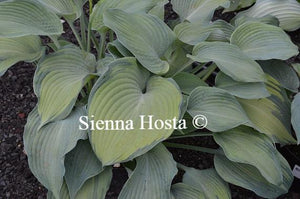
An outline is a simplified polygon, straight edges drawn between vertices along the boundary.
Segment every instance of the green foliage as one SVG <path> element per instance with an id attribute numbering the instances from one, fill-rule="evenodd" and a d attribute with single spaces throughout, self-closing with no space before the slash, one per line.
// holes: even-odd
<path id="1" fill-rule="evenodd" d="M 21 61 L 31 62 L 37 66 L 33 84 L 39 102 L 28 118 L 24 134 L 24 143 L 30 168 L 39 181 L 48 189 L 48 198 L 67 199 L 104 198 L 111 182 L 113 165 L 121 163 L 128 170 L 129 178 L 119 195 L 119 199 L 164 199 L 231 198 L 229 183 L 248 189 L 263 197 L 274 198 L 288 192 L 293 180 L 291 170 L 286 160 L 276 149 L 275 144 L 300 144 L 299 64 L 290 65 L 285 61 L 299 53 L 297 45 L 292 42 L 286 32 L 300 28 L 300 4 L 295 0 L 261 0 L 253 1 L 235 0 L 170 0 L 179 18 L 172 22 L 172 28 L 163 21 L 165 0 L 100 0 L 96 5 L 90 0 L 89 19 L 83 10 L 86 0 L 0 0 L 0 75 L 4 74 L 9 67 Z M 214 154 L 214 169 L 197 170 L 176 163 L 171 154 L 165 146 L 189 149 Z M 163 142 L 168 139 L 177 139 L 196 136 L 211 136 L 221 148 L 215 149 Z M 142 115 L 164 121 L 175 119 L 175 124 L 165 128 L 143 128 L 139 120 Z M 215 10 L 221 8 L 231 12 L 246 8 L 229 23 L 223 20 L 212 20 Z M 132 121 L 132 128 L 98 128 L 100 121 Z M 199 115 L 206 116 L 208 133 L 200 133 L 192 124 L 193 118 Z M 78 46 L 63 38 L 62 17 L 68 23 L 77 40 Z M 177 167 L 185 171 L 182 182 L 172 185 L 172 181 L 177 173 Z M 43 45 L 39 36 L 47 36 L 54 42 Z M 178 129 L 182 117 L 187 123 L 187 129 Z M 84 125 L 80 122 L 85 115 L 89 120 Z M 76 19 L 79 23 L 80 34 L 74 26 Z"/>

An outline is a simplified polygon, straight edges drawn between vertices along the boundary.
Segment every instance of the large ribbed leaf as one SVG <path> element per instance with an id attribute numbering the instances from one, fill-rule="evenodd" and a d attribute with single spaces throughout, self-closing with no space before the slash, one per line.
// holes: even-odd
<path id="1" fill-rule="evenodd" d="M 182 72 L 173 77 L 173 78 L 176 82 L 180 88 L 182 92 L 186 94 L 190 94 L 196 87 L 201 86 L 208 86 L 205 82 L 195 75 L 186 72 Z"/>
<path id="2" fill-rule="evenodd" d="M 151 9 L 153 9 L 161 4 L 167 2 L 164 0 L 102 0 L 97 3 L 94 8 L 90 20 L 92 25 L 92 29 L 102 32 L 105 29 L 103 21 L 103 14 L 108 10 L 113 8 L 114 9 L 119 9 L 124 11 L 128 13 L 146 13 L 150 11 L 155 12 Z"/>
<path id="3" fill-rule="evenodd" d="M 106 167 L 101 173 L 94 177 L 87 180 L 79 191 L 75 198 L 76 199 L 105 199 L 105 197 L 111 183 L 112 175 L 112 168 L 110 167 Z"/>
<path id="4" fill-rule="evenodd" d="M 268 77 L 267 88 L 271 96 L 267 98 L 250 100 L 244 99 L 239 99 L 240 103 L 246 112 L 250 120 L 254 123 L 256 127 L 259 131 L 268 135 L 276 142 L 284 144 L 292 143 L 296 143 L 296 140 L 292 137 L 291 133 L 291 129 L 290 125 L 291 117 L 290 103 L 288 98 L 284 89 L 280 87 L 278 82 L 274 79 L 272 77 Z"/>
<path id="5" fill-rule="evenodd" d="M 231 195 L 228 184 L 220 178 L 220 177 L 214 169 L 199 170 L 192 168 L 185 168 L 185 173 L 183 177 L 183 183 L 184 183 L 193 187 L 199 191 L 203 192 L 205 196 L 205 198 L 210 199 L 220 198 L 223 199 L 230 199 Z"/>
<path id="6" fill-rule="evenodd" d="M 265 198 L 276 198 L 283 194 L 287 193 L 293 181 L 293 176 L 291 170 L 287 161 L 278 153 L 277 155 L 279 159 L 283 176 L 283 184 L 277 186 L 267 181 L 255 167 L 247 164 L 233 162 L 228 159 L 224 156 L 219 155 L 215 155 L 214 160 L 214 164 L 217 171 L 220 176 L 226 181 L 235 185 L 254 191 L 256 194 Z"/>
<path id="7" fill-rule="evenodd" d="M 248 127 L 237 127 L 237 128 L 224 132 L 217 133 L 213 135 L 215 140 L 222 148 L 227 158 L 235 162 L 247 164 L 251 165 L 257 168 L 264 177 L 271 183 L 279 186 L 282 182 L 282 175 L 280 166 L 279 161 L 277 157 L 277 151 L 269 137 L 254 130 Z"/>
<path id="8" fill-rule="evenodd" d="M 270 75 L 279 82 L 281 86 L 295 93 L 298 92 L 299 84 L 299 79 L 295 71 L 286 63 L 282 61 L 276 60 L 270 60 L 272 61 L 268 61 L 260 62 L 260 64 L 265 73 L 269 74 Z"/>
<path id="9" fill-rule="evenodd" d="M 183 42 L 191 45 L 195 45 L 209 38 L 210 35 L 219 33 L 220 32 L 222 33 L 220 38 L 216 38 L 219 40 L 229 40 L 231 35 L 234 30 L 234 27 L 230 24 L 225 21 L 221 20 L 218 20 L 210 24 L 200 23 L 202 24 L 197 24 L 186 22 L 181 23 L 176 26 L 174 30 L 178 38 L 179 39 Z"/>
<path id="10" fill-rule="evenodd" d="M 105 12 L 104 17 L 104 23 L 117 34 L 118 39 L 138 60 L 142 65 L 150 71 L 156 74 L 163 74 L 169 71 L 169 64 L 165 61 L 161 60 L 161 58 L 165 53 L 169 47 L 175 40 L 175 35 L 167 25 L 161 20 L 158 17 L 149 15 L 129 14 L 123 11 L 114 9 L 109 11 Z"/>
<path id="11" fill-rule="evenodd" d="M 105 197 L 110 185 L 112 177 L 112 168 L 110 167 L 106 167 L 101 173 L 94 177 L 93 177 L 86 181 L 79 191 L 75 198 L 76 199 L 105 199 Z M 59 199 L 70 199 L 69 191 L 66 182 L 64 182 L 60 191 L 59 195 Z M 53 194 L 52 192 L 48 191 L 47 195 L 47 199 L 57 199 Z"/>
<path id="12" fill-rule="evenodd" d="M 67 183 L 71 199 L 75 198 L 76 194 L 87 180 L 97 175 L 101 172 L 103 171 L 102 165 L 101 163 L 97 158 L 92 149 L 88 140 L 84 140 L 86 141 L 79 141 L 77 145 L 71 152 L 66 155 L 65 162 L 66 171 L 65 176 L 66 183 Z"/>
<path id="13" fill-rule="evenodd" d="M 300 144 L 300 93 L 298 93 L 295 97 L 292 103 L 291 109 L 291 113 L 292 117 L 291 119 L 294 130 L 295 130 L 298 141 L 298 144 Z"/>
<path id="14" fill-rule="evenodd" d="M 8 68 L 20 61 L 32 62 L 38 59 L 43 55 L 44 49 L 41 44 L 40 38 L 37 36 L 23 36 L 25 37 L 9 38 L 0 38 L 0 76 L 1 76 L 5 73 Z"/>
<path id="15" fill-rule="evenodd" d="M 300 78 L 300 64 L 298 63 L 294 63 L 296 64 L 292 64 L 293 67 L 297 73 Z"/>
<path id="16" fill-rule="evenodd" d="M 193 23 L 199 23 L 200 21 L 204 21 L 209 22 L 211 19 L 213 15 L 215 10 L 220 6 L 224 7 L 228 7 L 230 5 L 230 1 L 228 0 L 171 0 L 171 2 L 175 11 L 180 17 L 181 21 L 187 20 Z"/>
<path id="17" fill-rule="evenodd" d="M 193 47 L 182 42 L 178 40 L 176 40 L 173 44 L 167 51 L 165 55 L 165 59 L 166 59 L 170 66 L 170 68 L 167 74 L 163 75 L 166 77 L 172 77 L 177 74 L 186 69 L 192 65 L 192 60 L 186 56 L 188 54 L 192 52 Z"/>
<path id="18" fill-rule="evenodd" d="M 113 120 L 111 121 L 121 120 L 125 122 L 132 119 L 132 125 L 129 124 L 127 130 L 119 125 L 119 128 L 115 125 L 114 131 L 110 126 L 104 130 L 93 130 L 90 135 L 90 140 L 95 153 L 104 165 L 110 165 L 132 159 L 148 151 L 158 143 L 170 136 L 174 128 L 158 130 L 154 128 L 151 130 L 149 125 L 145 124 L 143 130 L 141 124 L 142 122 L 141 115 L 145 116 L 144 121 L 149 121 L 148 116 L 153 115 L 153 122 L 158 119 L 165 121 L 175 118 L 179 118 L 182 98 L 181 94 L 174 80 L 155 76 L 150 77 L 150 73 L 143 68 L 138 66 L 134 58 L 126 58 L 115 61 L 110 65 L 112 71 L 107 81 L 99 80 L 94 87 L 89 100 L 89 117 L 94 116 L 94 120 Z M 131 130 L 130 126 L 134 127 Z"/>
<path id="19" fill-rule="evenodd" d="M 79 131 L 79 118 L 83 115 L 87 115 L 84 106 L 76 109 L 65 119 L 57 122 L 51 123 L 39 129 L 41 121 L 36 107 L 29 116 L 28 121 L 25 127 L 24 138 L 24 147 L 28 156 L 29 166 L 31 170 L 37 179 L 58 198 L 63 181 L 63 177 L 65 173 L 64 161 L 65 155 L 75 147 L 78 140 L 83 139 L 87 139 L 87 131 Z"/>
<path id="20" fill-rule="evenodd" d="M 224 72 L 219 72 L 216 78 L 216 87 L 223 89 L 227 91 L 231 94 L 238 97 L 246 99 L 256 99 L 263 98 L 271 96 L 270 95 L 266 88 L 265 84 L 261 82 L 252 82 L 254 83 L 240 82 L 236 81 L 231 78 L 223 73 Z"/>
<path id="21" fill-rule="evenodd" d="M 253 21 L 254 22 L 248 22 L 243 24 L 236 29 L 233 33 L 231 37 L 231 44 L 237 45 L 245 54 L 255 60 L 259 60 L 280 59 L 285 60 L 289 58 L 298 54 L 298 47 L 292 43 L 289 36 L 280 28 L 275 26 Z"/>
<path id="22" fill-rule="evenodd" d="M 204 193 L 200 191 L 189 185 L 182 183 L 179 183 L 172 185 L 171 191 L 175 199 L 205 199 L 205 197 Z"/>
<path id="23" fill-rule="evenodd" d="M 233 22 L 236 27 L 237 27 L 245 23 L 250 22 L 258 22 L 267 24 L 271 25 L 276 26 L 278 27 L 279 25 L 279 21 L 276 17 L 268 15 L 264 17 L 259 18 L 255 18 L 247 16 L 242 15 L 237 18 L 233 18 L 231 22 L 232 24 Z"/>
<path id="24" fill-rule="evenodd" d="M 48 122 L 65 118 L 69 114 L 73 107 L 82 88 L 88 80 L 92 77 L 91 75 L 95 70 L 95 65 L 96 63 L 94 55 L 82 51 L 78 48 L 68 46 L 46 57 L 38 66 L 34 80 L 35 91 L 39 99 L 38 109 L 42 120 L 42 126 Z"/>
<path id="25" fill-rule="evenodd" d="M 141 156 L 136 159 L 137 165 L 124 186 L 118 198 L 121 199 L 154 199 L 171 199 L 171 195 L 170 190 L 172 181 L 177 172 L 176 163 L 173 158 L 170 152 L 161 144 L 159 144 L 153 149 L 147 153 Z"/>
<path id="26" fill-rule="evenodd" d="M 200 115 L 204 115 L 207 119 L 207 129 L 214 132 L 218 132 L 227 130 L 235 127 L 240 125 L 249 123 L 249 119 L 241 106 L 234 96 L 233 96 L 226 91 L 218 88 L 208 87 L 203 87 L 201 86 L 193 90 L 193 91 L 190 95 L 188 103 L 188 113 L 193 117 Z"/>
<path id="27" fill-rule="evenodd" d="M 70 199 L 69 192 L 67 185 L 65 182 L 66 181 L 64 181 L 59 194 L 59 199 Z M 47 195 L 47 199 L 57 199 L 52 192 L 48 190 Z"/>
<path id="28" fill-rule="evenodd" d="M 23 1 L 15 0 L 7 1 L 0 2 L 0 37 L 16 37 L 30 35 L 59 35 L 63 32 L 63 28 L 60 19 L 51 11 L 46 8 L 41 4 L 28 0 L 21 0 Z"/>
<path id="29" fill-rule="evenodd" d="M 45 6 L 46 7 L 52 10 L 57 14 L 74 20 L 75 19 L 80 17 L 82 11 L 82 7 L 86 0 L 33 0 L 39 2 Z"/>
<path id="30" fill-rule="evenodd" d="M 223 42 L 203 42 L 197 45 L 196 45 L 193 51 L 193 55 L 188 55 L 192 60 L 199 62 L 207 62 L 211 61 L 215 62 L 218 67 L 226 74 L 233 78 L 234 80 L 244 82 L 264 82 L 265 78 L 264 74 L 261 68 L 258 63 L 251 59 L 242 52 L 237 46 L 233 45 Z"/>
<path id="31" fill-rule="evenodd" d="M 224 10 L 224 12 L 229 12 L 239 10 L 243 8 L 245 8 L 250 6 L 256 2 L 256 0 L 231 0 L 231 2 L 230 7 Z"/>
<path id="32" fill-rule="evenodd" d="M 280 26 L 284 29 L 288 31 L 292 31 L 298 29 L 300 26 L 300 3 L 295 0 L 257 0 L 256 4 L 252 7 L 241 13 L 241 15 L 244 15 L 257 18 L 262 17 L 269 15 L 274 16 L 278 18 L 280 22 Z"/>

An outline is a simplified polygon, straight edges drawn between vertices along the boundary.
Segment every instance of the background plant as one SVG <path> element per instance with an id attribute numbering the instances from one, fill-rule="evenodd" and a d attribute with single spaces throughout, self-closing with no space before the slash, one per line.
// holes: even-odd
<path id="1" fill-rule="evenodd" d="M 5 0 L 0 2 L 0 74 L 4 73 L 10 66 L 20 61 L 34 62 L 37 66 L 33 84 L 35 92 L 39 100 L 36 107 L 29 116 L 24 135 L 24 143 L 31 170 L 37 178 L 48 190 L 48 198 L 104 198 L 112 177 L 112 165 L 122 163 L 128 170 L 130 176 L 118 198 L 181 198 L 231 198 L 228 182 L 251 190 L 262 197 L 273 198 L 287 192 L 293 179 L 289 164 L 276 149 L 275 144 L 297 144 L 291 127 L 292 123 L 299 145 L 300 101 L 298 92 L 299 84 L 299 64 L 294 64 L 293 68 L 283 61 L 300 53 L 283 30 L 290 31 L 300 28 L 300 4 L 295 0 L 259 0 L 251 7 L 241 12 L 229 23 L 222 20 L 212 21 L 213 12 L 222 6 L 228 11 L 249 7 L 255 1 L 199 0 L 171 0 L 174 9 L 180 19 L 164 23 L 164 5 L 169 1 L 159 0 L 102 0 L 93 6 L 93 2 L 89 1 L 89 19 L 83 12 L 84 0 Z M 208 119 L 207 134 L 190 128 L 186 131 L 161 130 L 137 131 L 123 132 L 97 131 L 85 132 L 78 129 L 79 117 L 83 115 L 95 116 L 95 120 L 101 119 L 122 120 L 131 119 L 137 121 L 140 114 L 151 115 L 161 119 L 169 119 L 174 117 L 189 118 L 203 113 Z M 176 163 L 165 146 L 190 149 L 214 154 L 214 169 L 198 170 Z M 221 148 L 216 150 L 167 142 L 162 142 L 168 139 L 180 139 L 188 136 L 212 136 Z M 78 46 L 60 37 L 63 32 L 62 17 L 71 28 L 77 40 Z M 182 182 L 170 185 L 177 172 L 177 167 L 185 171 Z M 53 42 L 43 46 L 39 36 L 48 36 Z M 213 74 L 217 74 L 214 86 L 209 88 L 207 81 Z M 76 20 L 80 22 L 80 34 L 74 26 Z"/>

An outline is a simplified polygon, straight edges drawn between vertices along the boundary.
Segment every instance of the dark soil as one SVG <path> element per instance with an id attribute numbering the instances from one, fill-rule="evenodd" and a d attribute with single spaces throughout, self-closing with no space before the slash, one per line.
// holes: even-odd
<path id="1" fill-rule="evenodd" d="M 38 182 L 29 169 L 26 156 L 24 153 L 24 148 L 22 139 L 24 127 L 28 114 L 34 107 L 37 101 L 32 89 L 32 82 L 35 69 L 31 64 L 23 63 L 19 63 L 8 70 L 4 76 L 0 78 L 0 154 L 0 199 L 41 199 L 46 198 L 46 194 L 47 190 Z M 200 169 L 205 169 L 213 166 L 213 159 L 212 155 L 180 149 L 170 149 L 176 161 L 188 166 Z M 116 199 L 123 185 L 127 179 L 127 173 L 124 168 L 114 168 L 113 173 L 113 180 L 110 189 L 107 194 L 107 199 Z M 180 141 L 181 143 L 215 148 L 217 146 L 211 138 L 189 138 Z M 253 198 L 259 198 L 252 192 L 235 186 L 231 186 L 232 194 L 233 198 L 240 199 Z M 296 45 L 300 45 L 300 30 L 289 33 Z M 221 16 L 221 12 L 217 12 L 216 17 L 228 20 L 234 16 L 234 12 Z M 170 11 L 171 7 L 167 6 L 168 11 L 167 15 L 168 19 L 174 19 L 178 16 Z M 76 43 L 73 35 L 68 31 L 64 35 L 65 38 L 71 39 L 72 42 Z M 182 175 L 181 171 L 174 180 L 174 182 L 179 182 Z M 299 55 L 289 61 L 300 63 Z M 289 147 L 288 150 L 296 151 L 300 151 L 299 147 Z M 291 198 L 291 193 L 281 197 L 282 198 Z M 287 153 L 285 148 L 282 153 Z"/>

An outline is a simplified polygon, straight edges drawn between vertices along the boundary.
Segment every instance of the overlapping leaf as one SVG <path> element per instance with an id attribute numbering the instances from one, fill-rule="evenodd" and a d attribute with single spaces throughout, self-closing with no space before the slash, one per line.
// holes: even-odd
<path id="1" fill-rule="evenodd" d="M 137 165 L 124 186 L 119 196 L 119 199 L 154 199 L 171 199 L 171 195 L 170 190 L 172 181 L 177 172 L 176 163 L 173 158 L 170 152 L 161 144 L 150 151 L 142 156 L 141 156 L 136 159 Z"/>
<path id="2" fill-rule="evenodd" d="M 271 96 L 267 98 L 250 100 L 244 99 L 239 99 L 239 101 L 251 121 L 261 133 L 264 133 L 271 137 L 275 142 L 283 144 L 291 144 L 296 142 L 291 133 L 290 121 L 291 117 L 290 109 L 291 105 L 287 97 L 285 90 L 279 86 L 279 83 L 273 78 L 269 76 L 267 84 L 267 89 L 271 95 Z"/>
<path id="3" fill-rule="evenodd" d="M 270 60 L 272 61 L 268 61 L 260 62 L 260 64 L 265 73 L 269 74 L 271 76 L 279 82 L 281 86 L 295 93 L 299 92 L 298 91 L 299 85 L 299 79 L 297 75 L 293 69 L 287 63 L 277 60 Z"/>
<path id="4" fill-rule="evenodd" d="M 200 191 L 189 185 L 182 183 L 178 183 L 173 185 L 172 186 L 171 191 L 175 199 L 205 199 L 205 195 Z"/>
<path id="5" fill-rule="evenodd" d="M 259 64 L 247 56 L 243 53 L 241 51 L 237 46 L 223 42 L 202 42 L 195 46 L 193 51 L 193 55 L 188 55 L 192 60 L 199 62 L 207 62 L 211 61 L 215 62 L 218 67 L 219 67 L 221 71 L 228 75 L 232 78 L 237 81 L 246 82 L 265 82 L 265 77 L 264 73 Z"/>
<path id="6" fill-rule="evenodd" d="M 61 16 L 63 16 L 69 18 L 73 20 L 80 17 L 82 11 L 82 7 L 86 0 L 33 0 L 42 4 L 46 7 L 52 10 L 57 14 Z"/>
<path id="7" fill-rule="evenodd" d="M 60 20 L 55 13 L 50 10 L 46 8 L 41 4 L 28 0 L 21 0 L 23 1 L 15 0 L 7 1 L 0 2 L 0 37 L 17 37 L 31 35 L 59 35 L 63 32 L 63 28 Z"/>
<path id="8" fill-rule="evenodd" d="M 191 45 L 195 45 L 203 41 L 207 40 L 210 36 L 214 36 L 211 40 L 229 40 L 231 35 L 234 31 L 234 27 L 228 23 L 222 20 L 218 20 L 210 24 L 200 23 L 202 24 L 195 24 L 187 22 L 184 22 L 177 25 L 174 30 L 178 38 L 179 39 L 183 42 Z M 222 35 L 217 37 L 216 34 L 220 35 Z"/>
<path id="9" fill-rule="evenodd" d="M 288 35 L 280 28 L 275 26 L 253 21 L 254 22 L 247 22 L 239 26 L 233 33 L 231 37 L 231 44 L 237 45 L 246 55 L 256 60 L 261 60 L 280 59 L 285 60 L 289 58 L 298 54 L 298 47 L 292 43 Z"/>
<path id="10" fill-rule="evenodd" d="M 224 12 L 229 12 L 239 10 L 243 8 L 249 7 L 250 6 L 256 2 L 256 0 L 231 0 L 230 7 L 224 10 Z"/>
<path id="11" fill-rule="evenodd" d="M 76 199 L 86 199 L 90 198 L 105 199 L 105 197 L 111 183 L 112 175 L 112 168 L 110 167 L 106 167 L 101 173 L 94 177 L 87 180 L 79 191 L 75 198 Z"/>
<path id="12" fill-rule="evenodd" d="M 221 72 L 219 72 L 216 78 L 216 87 L 223 89 L 227 91 L 231 94 L 238 97 L 246 99 L 256 99 L 263 98 L 271 96 L 270 95 L 266 88 L 265 84 L 261 82 L 255 82 L 251 83 L 239 82 L 234 80 L 228 76 Z"/>
<path id="13" fill-rule="evenodd" d="M 222 89 L 209 87 L 204 87 L 200 86 L 193 90 L 189 97 L 188 106 L 188 113 L 193 117 L 200 115 L 204 115 L 207 119 L 207 129 L 214 132 L 218 132 L 227 130 L 238 126 L 242 124 L 246 124 L 250 122 L 246 114 L 241 106 L 237 100 L 230 94 Z"/>
<path id="14" fill-rule="evenodd" d="M 73 107 L 82 88 L 88 80 L 92 77 L 91 73 L 95 72 L 95 67 L 96 63 L 94 55 L 86 53 L 72 46 L 68 46 L 46 57 L 38 66 L 34 79 L 35 92 L 39 98 L 38 108 L 42 121 L 42 125 L 43 125 L 49 122 L 65 118 L 69 114 Z"/>
<path id="15" fill-rule="evenodd" d="M 105 199 L 105 197 L 110 185 L 112 177 L 112 168 L 110 167 L 106 167 L 101 173 L 94 177 L 93 177 L 86 181 L 79 191 L 75 198 L 76 199 L 95 199 L 93 198 L 100 199 Z M 68 187 L 66 183 L 64 182 L 58 197 L 60 199 L 70 199 L 71 197 L 70 198 Z M 52 192 L 48 191 L 47 195 L 47 199 L 57 199 L 53 194 Z"/>
<path id="16" fill-rule="evenodd" d="M 251 165 L 257 168 L 264 177 L 270 182 L 275 185 L 279 185 L 283 182 L 280 164 L 277 155 L 277 151 L 269 137 L 254 130 L 248 127 L 239 127 L 234 129 L 224 132 L 214 134 L 214 139 L 222 148 L 227 158 L 235 162 L 247 164 Z"/>
<path id="17" fill-rule="evenodd" d="M 4 74 L 8 68 L 20 61 L 32 62 L 38 59 L 43 55 L 44 49 L 41 44 L 40 38 L 37 36 L 23 36 L 25 37 L 9 38 L 0 38 L 0 76 Z"/>
<path id="18" fill-rule="evenodd" d="M 124 11 L 128 13 L 147 13 L 151 11 L 154 12 L 152 9 L 157 9 L 157 5 L 158 7 L 162 4 L 164 4 L 167 2 L 164 0 L 102 0 L 97 3 L 94 8 L 91 17 L 90 21 L 93 29 L 98 31 L 101 32 L 105 30 L 105 26 L 103 20 L 103 16 L 105 12 L 106 11 L 110 9 L 119 9 Z"/>
<path id="19" fill-rule="evenodd" d="M 211 19 L 216 9 L 221 6 L 223 7 L 227 7 L 231 4 L 229 0 L 171 0 L 171 2 L 175 11 L 180 17 L 181 21 L 187 20 L 188 21 L 194 23 L 198 23 L 202 21 L 209 22 Z"/>
<path id="20" fill-rule="evenodd" d="M 145 115 L 145 121 L 148 121 L 148 116 L 153 115 L 153 122 L 158 119 L 164 120 L 178 118 L 180 114 L 180 108 L 182 97 L 177 85 L 173 80 L 155 76 L 150 77 L 149 72 L 137 65 L 135 58 L 125 58 L 116 61 L 109 65 L 113 69 L 107 81 L 99 80 L 94 87 L 89 102 L 89 117 L 93 115 L 95 120 L 110 120 L 114 121 L 119 120 L 123 121 L 132 120 L 133 125 L 133 129 L 129 128 L 124 128 L 115 126 L 114 130 L 110 127 L 103 130 L 93 130 L 90 135 L 91 144 L 96 154 L 104 165 L 110 165 L 132 159 L 148 151 L 158 143 L 170 136 L 174 128 L 158 130 L 154 128 L 151 130 L 149 125 L 145 124 L 142 130 L 140 115 Z"/>
<path id="21" fill-rule="evenodd" d="M 183 177 L 183 183 L 184 183 L 204 193 L 205 197 L 205 198 L 212 199 L 216 198 L 229 199 L 231 198 L 231 195 L 228 184 L 224 181 L 220 177 L 215 170 L 216 169 L 197 170 L 192 168 L 187 168 Z"/>
<path id="22" fill-rule="evenodd" d="M 294 63 L 296 64 L 292 64 L 293 67 L 297 73 L 300 78 L 300 64 L 298 63 Z"/>
<path id="23" fill-rule="evenodd" d="M 287 193 L 293 181 L 293 176 L 291 170 L 287 161 L 278 153 L 277 155 L 280 161 L 281 169 L 283 176 L 283 184 L 277 186 L 267 181 L 255 167 L 250 165 L 234 162 L 231 161 L 224 156 L 219 155 L 215 155 L 214 160 L 214 164 L 217 171 L 220 176 L 226 181 L 235 185 L 254 191 L 256 194 L 265 198 L 276 198 L 283 194 Z"/>
<path id="24" fill-rule="evenodd" d="M 280 25 L 284 30 L 291 31 L 298 29 L 300 26 L 300 3 L 295 0 L 257 0 L 255 5 L 249 9 L 246 10 L 239 15 L 244 15 L 257 18 L 263 17 L 269 15 L 274 16 L 278 18 L 280 22 Z"/>
<path id="25" fill-rule="evenodd" d="M 291 119 L 294 130 L 295 130 L 298 141 L 298 144 L 300 144 L 300 94 L 297 94 L 294 99 L 292 103 L 291 110 L 292 117 Z"/>
<path id="26" fill-rule="evenodd" d="M 70 198 L 76 198 L 75 196 L 80 189 L 87 180 L 97 175 L 101 172 L 103 171 L 102 165 L 101 163 L 97 158 L 92 149 L 88 140 L 84 140 L 86 141 L 79 141 L 76 147 L 69 153 L 67 155 L 65 159 L 65 165 L 66 169 L 65 178 L 68 188 L 70 194 Z"/>
<path id="27" fill-rule="evenodd" d="M 87 139 L 87 131 L 79 131 L 79 119 L 82 115 L 86 115 L 85 108 L 81 107 L 82 108 L 77 108 L 64 120 L 52 123 L 49 124 L 40 129 L 39 128 L 41 121 L 36 107 L 29 116 L 28 121 L 25 127 L 24 138 L 24 147 L 28 157 L 29 167 L 37 179 L 49 190 L 53 193 L 56 198 L 58 198 L 63 182 L 63 177 L 65 173 L 64 161 L 65 155 L 75 147 L 78 140 L 83 139 Z"/>
<path id="28" fill-rule="evenodd" d="M 196 87 L 203 86 L 208 86 L 205 82 L 198 77 L 190 73 L 184 72 L 182 72 L 173 77 L 173 78 L 176 82 L 180 88 L 182 92 L 183 92 L 186 94 L 190 94 Z"/>
<path id="29" fill-rule="evenodd" d="M 133 14 L 129 14 L 125 12 L 120 10 L 112 9 L 113 10 L 106 11 L 104 15 L 104 23 L 117 34 L 118 39 L 138 60 L 142 65 L 150 71 L 156 74 L 165 74 L 169 69 L 169 64 L 161 59 L 167 50 L 174 41 L 175 39 L 175 35 L 167 25 L 161 20 L 155 16 L 147 15 Z"/>

